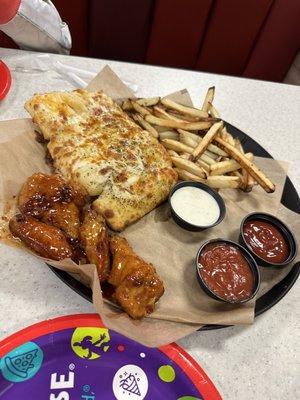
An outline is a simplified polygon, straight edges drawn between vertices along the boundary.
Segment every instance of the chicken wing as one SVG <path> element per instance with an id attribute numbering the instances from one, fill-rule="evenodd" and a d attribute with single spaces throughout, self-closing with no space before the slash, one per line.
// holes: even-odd
<path id="1" fill-rule="evenodd" d="M 88 202 L 89 198 L 89 196 L 87 192 L 84 188 L 80 186 L 75 182 L 71 180 L 71 181 L 68 182 L 69 187 L 71 188 L 72 194 L 72 199 L 76 206 L 80 209 L 84 207 Z"/>
<path id="2" fill-rule="evenodd" d="M 109 241 L 108 234 L 104 218 L 95 210 L 91 208 L 87 208 L 89 209 L 85 210 L 83 222 L 80 228 L 80 239 L 82 243 L 84 249 L 89 262 L 95 264 L 97 268 L 100 281 L 105 281 L 108 275 L 110 266 L 109 245 Z"/>
<path id="3" fill-rule="evenodd" d="M 115 299 L 130 316 L 135 319 L 139 319 L 153 312 L 155 304 L 164 293 L 164 288 L 163 283 L 158 276 L 154 267 L 140 258 L 133 250 L 125 238 L 117 236 L 113 236 L 110 241 L 110 247 L 113 258 L 112 269 L 108 281 L 111 284 L 116 288 L 114 295 Z"/>
<path id="4" fill-rule="evenodd" d="M 47 225 L 28 215 L 24 215 L 18 214 L 11 219 L 9 223 L 9 229 L 14 236 L 20 239 L 31 249 L 43 257 L 55 260 L 61 260 L 65 258 L 72 258 L 73 252 L 71 247 L 62 231 L 56 227 Z"/>
<path id="5" fill-rule="evenodd" d="M 18 199 L 18 204 L 21 212 L 32 216 L 38 218 L 42 217 L 43 213 L 55 203 L 68 203 L 72 201 L 72 190 L 70 186 L 65 183 L 59 175 L 48 175 L 41 173 L 36 173 L 29 177 L 22 187 Z"/>
<path id="6" fill-rule="evenodd" d="M 70 238 L 78 238 L 79 234 L 79 227 L 80 223 L 79 216 L 79 211 L 76 205 L 72 202 L 70 203 L 57 203 L 51 206 L 51 208 L 45 211 L 42 216 L 41 220 L 45 223 L 56 227 L 62 230 Z"/>
<path id="7" fill-rule="evenodd" d="M 30 215 L 56 227 L 64 231 L 70 239 L 78 238 L 80 221 L 79 220 L 79 210 L 77 206 L 82 207 L 85 202 L 85 197 L 78 187 L 76 187 L 69 183 L 68 184 L 58 175 L 48 175 L 41 173 L 37 173 L 28 178 L 22 188 L 18 199 L 20 211 L 26 215 Z"/>

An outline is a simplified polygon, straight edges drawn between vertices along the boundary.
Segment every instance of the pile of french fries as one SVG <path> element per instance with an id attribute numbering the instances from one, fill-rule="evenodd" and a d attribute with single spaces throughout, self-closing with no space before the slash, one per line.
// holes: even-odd
<path id="1" fill-rule="evenodd" d="M 122 109 L 128 113 L 134 120 L 138 124 L 158 139 L 167 150 L 180 179 L 201 182 L 215 189 L 238 188 L 249 193 L 257 183 L 268 193 L 274 192 L 275 186 L 253 162 L 254 157 L 252 153 L 245 153 L 243 148 L 238 138 L 234 138 L 227 130 L 213 103 L 216 88 L 210 87 L 207 92 L 201 109 L 185 106 L 166 98 L 155 97 L 151 98 L 127 99 L 122 104 Z"/>

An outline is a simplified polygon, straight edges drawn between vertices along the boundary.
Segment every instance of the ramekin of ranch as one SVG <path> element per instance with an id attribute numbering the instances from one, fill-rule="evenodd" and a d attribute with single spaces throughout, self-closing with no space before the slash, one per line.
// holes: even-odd
<path id="1" fill-rule="evenodd" d="M 171 214 L 175 222 L 184 229 L 191 231 L 200 231 L 217 225 L 224 219 L 226 212 L 225 204 L 221 196 L 214 190 L 205 184 L 189 181 L 183 181 L 174 186 L 169 196 L 169 202 L 171 210 Z"/>

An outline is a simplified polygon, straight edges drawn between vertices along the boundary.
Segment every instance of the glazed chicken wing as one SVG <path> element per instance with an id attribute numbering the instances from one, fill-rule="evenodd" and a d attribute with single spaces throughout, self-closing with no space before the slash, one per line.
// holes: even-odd
<path id="1" fill-rule="evenodd" d="M 44 223 L 55 226 L 63 231 L 70 238 L 78 238 L 80 221 L 79 216 L 79 211 L 76 205 L 72 202 L 70 203 L 56 203 L 49 209 L 44 212 L 41 219 Z"/>
<path id="2" fill-rule="evenodd" d="M 72 188 L 63 181 L 59 175 L 48 175 L 41 173 L 36 173 L 29 177 L 22 187 L 18 199 L 18 204 L 21 212 L 32 216 L 38 218 L 42 217 L 44 211 L 50 208 L 54 203 L 68 203 L 72 201 Z"/>
<path id="3" fill-rule="evenodd" d="M 100 281 L 105 281 L 108 275 L 110 266 L 109 245 L 109 240 L 105 220 L 96 210 L 89 208 L 85 210 L 83 222 L 80 228 L 80 239 L 81 241 L 88 259 L 91 263 L 95 264 L 97 268 Z"/>
<path id="4" fill-rule="evenodd" d="M 113 258 L 112 270 L 108 280 L 116 289 L 114 295 L 116 300 L 127 313 L 134 319 L 139 319 L 153 312 L 155 304 L 164 293 L 164 288 L 163 283 L 158 276 L 154 267 L 140 258 L 132 249 L 125 238 L 115 236 L 111 238 L 110 247 Z"/>
<path id="5" fill-rule="evenodd" d="M 68 185 L 71 189 L 72 195 L 72 199 L 75 205 L 80 209 L 82 209 L 87 203 L 89 199 L 89 197 L 85 189 L 77 184 L 77 183 L 73 181 L 69 181 L 68 184 Z"/>
<path id="6" fill-rule="evenodd" d="M 48 175 L 41 173 L 36 173 L 29 178 L 24 184 L 19 195 L 18 201 L 20 211 L 26 215 L 30 215 L 56 227 L 62 230 L 69 238 L 77 238 L 79 231 L 79 210 L 77 206 L 82 206 L 84 203 L 84 196 L 77 187 L 73 187 L 72 184 L 67 184 L 59 175 Z"/>
<path id="7" fill-rule="evenodd" d="M 10 219 L 9 226 L 12 235 L 20 239 L 31 249 L 43 257 L 55 260 L 61 260 L 67 258 L 71 258 L 73 254 L 72 249 L 62 231 L 56 227 L 47 225 L 28 215 L 23 215 L 19 214 Z"/>

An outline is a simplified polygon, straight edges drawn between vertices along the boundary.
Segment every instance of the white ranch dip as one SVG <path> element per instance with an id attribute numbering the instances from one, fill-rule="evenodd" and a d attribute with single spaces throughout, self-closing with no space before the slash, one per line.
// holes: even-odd
<path id="1" fill-rule="evenodd" d="M 220 215 L 220 209 L 218 204 L 214 197 L 205 191 L 199 188 L 191 186 L 185 186 L 176 190 L 171 197 L 171 205 L 176 214 L 184 220 L 189 223 L 198 226 L 208 226 L 214 224 L 218 219 Z"/>

